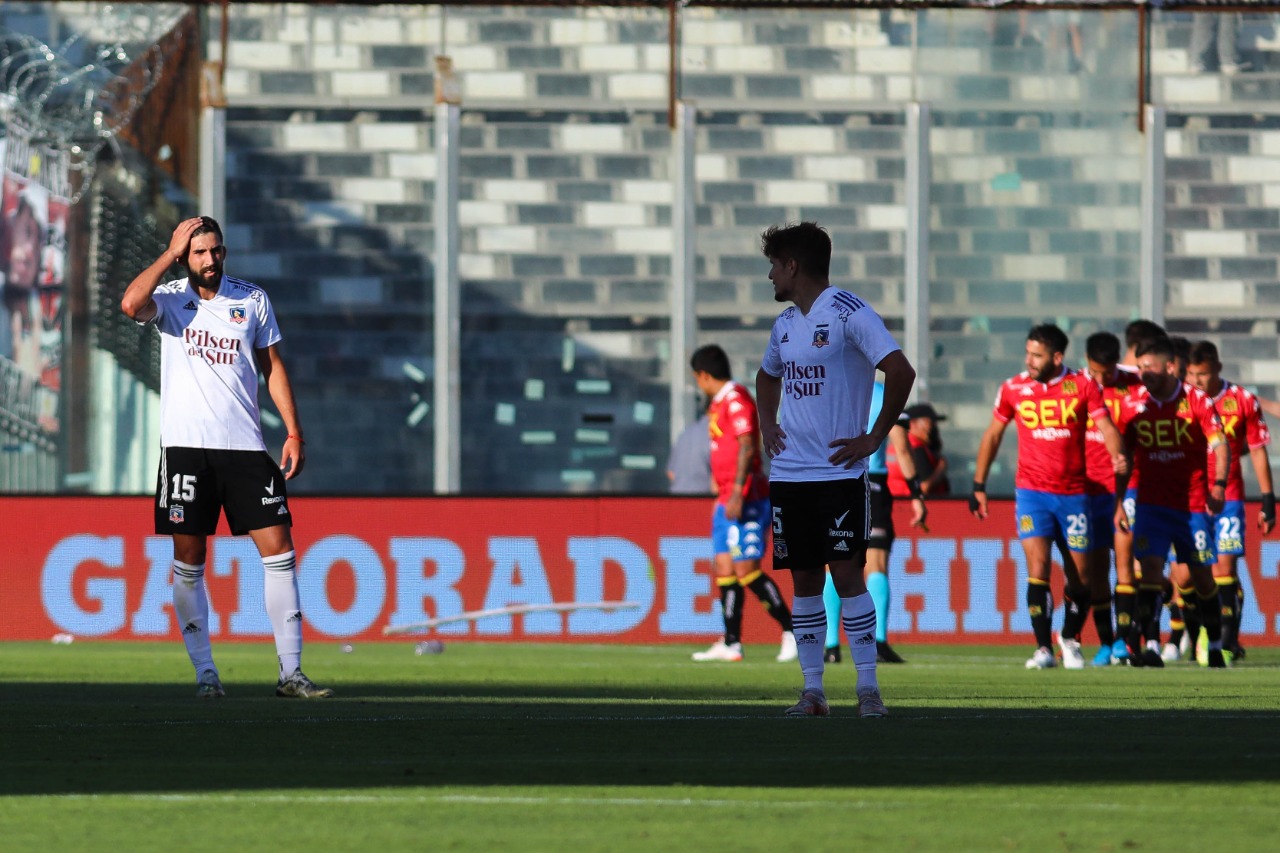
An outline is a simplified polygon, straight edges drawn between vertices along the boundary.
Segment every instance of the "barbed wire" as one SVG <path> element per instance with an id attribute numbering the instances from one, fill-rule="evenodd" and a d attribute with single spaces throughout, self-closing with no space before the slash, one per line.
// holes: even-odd
<path id="1" fill-rule="evenodd" d="M 74 204 L 88 187 L 100 153 L 128 126 L 147 96 L 164 75 L 167 50 L 163 38 L 188 10 L 186 4 L 170 3 L 74 4 L 6 3 L 0 10 L 0 127 L 20 131 L 29 144 L 68 155 L 69 168 L 82 172 Z"/>

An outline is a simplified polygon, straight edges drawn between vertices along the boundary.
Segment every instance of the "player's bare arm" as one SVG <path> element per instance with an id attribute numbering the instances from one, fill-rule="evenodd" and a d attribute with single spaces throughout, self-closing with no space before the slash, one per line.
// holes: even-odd
<path id="1" fill-rule="evenodd" d="M 1214 458 L 1214 470 L 1220 472 L 1229 471 L 1229 450 L 1225 437 L 1220 435 L 1210 439 L 1210 449 Z M 1213 514 L 1221 513 L 1225 502 L 1225 480 L 1212 482 L 1206 498 L 1206 507 Z"/>
<path id="2" fill-rule="evenodd" d="M 1112 459 L 1113 467 L 1117 474 L 1128 470 L 1128 461 L 1124 451 L 1122 436 L 1109 416 L 1102 415 L 1095 419 L 1095 424 L 1102 433 L 1104 444 Z"/>
<path id="3" fill-rule="evenodd" d="M 1128 485 L 1134 469 L 1132 455 L 1128 448 L 1124 446 L 1122 453 L 1123 464 L 1116 467 L 1115 492 L 1115 507 L 1113 515 L 1113 523 L 1116 531 L 1126 534 L 1130 532 L 1129 516 L 1124 504 L 1128 489 Z"/>
<path id="4" fill-rule="evenodd" d="M 1276 518 L 1272 475 L 1267 447 L 1264 446 L 1250 449 L 1250 457 L 1262 496 L 1262 505 L 1258 518 L 1258 528 L 1264 535 L 1268 534 L 1274 529 Z"/>
<path id="5" fill-rule="evenodd" d="M 155 317 L 156 307 L 152 297 L 156 289 L 163 283 L 170 267 L 184 263 L 191 241 L 192 235 L 202 224 L 202 218 L 196 217 L 181 222 L 174 230 L 169 245 L 164 253 L 134 279 L 126 289 L 121 302 L 122 311 L 134 321 L 145 322 Z"/>
<path id="6" fill-rule="evenodd" d="M 738 520 L 741 516 L 747 479 L 751 471 L 756 454 L 756 438 L 754 434 L 749 433 L 738 436 L 738 448 L 737 465 L 734 483 L 725 506 L 725 517 L 730 520 Z"/>
<path id="7" fill-rule="evenodd" d="M 913 513 L 910 526 L 923 528 L 928 532 L 925 522 L 927 518 L 927 509 L 923 495 L 923 491 L 918 479 L 918 471 L 911 451 L 906 429 L 898 422 L 891 428 L 888 439 L 894 450 L 901 473 L 913 491 L 912 500 Z"/>
<path id="8" fill-rule="evenodd" d="M 773 458 L 785 448 L 785 433 L 778 422 L 778 414 L 781 398 L 782 382 L 781 377 L 773 377 L 761 369 L 757 371 L 755 394 L 759 416 L 763 451 Z"/>
<path id="9" fill-rule="evenodd" d="M 270 395 L 286 427 L 287 436 L 282 449 L 280 466 L 287 480 L 300 474 L 305 463 L 305 448 L 303 435 L 289 378 L 280 355 L 278 345 L 274 344 L 266 348 L 256 350 L 258 361 Z"/>
<path id="10" fill-rule="evenodd" d="M 980 520 L 986 519 L 988 515 L 986 487 L 986 483 L 990 468 L 999 450 L 1007 423 L 993 418 L 980 440 L 975 467 L 974 479 L 969 504 L 970 512 Z"/>
<path id="11" fill-rule="evenodd" d="M 860 436 L 834 439 L 828 446 L 837 449 L 828 459 L 833 464 L 849 468 L 859 460 L 868 457 L 878 449 L 888 436 L 905 406 L 916 377 L 915 370 L 902 352 L 897 350 L 882 359 L 877 368 L 885 375 L 882 407 L 876 421 L 866 433 Z"/>

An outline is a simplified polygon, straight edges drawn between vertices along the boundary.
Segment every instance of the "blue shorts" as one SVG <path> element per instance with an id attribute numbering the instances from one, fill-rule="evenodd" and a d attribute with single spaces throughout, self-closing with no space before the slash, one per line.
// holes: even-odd
<path id="1" fill-rule="evenodd" d="M 724 505 L 717 503 L 713 512 L 712 529 L 713 554 L 728 553 L 733 561 L 759 560 L 763 556 L 765 535 L 764 520 L 769 518 L 771 510 L 769 499 L 744 502 L 740 518 L 734 522 L 726 518 Z"/>
<path id="2" fill-rule="evenodd" d="M 1089 519 L 1091 538 L 1091 549 L 1096 550 L 1110 550 L 1114 545 L 1114 522 L 1116 506 L 1114 494 L 1087 495 L 1089 506 Z"/>
<path id="3" fill-rule="evenodd" d="M 1218 555 L 1244 555 L 1245 512 L 1243 501 L 1232 500 L 1225 502 L 1222 512 L 1213 517 L 1216 534 L 1216 547 Z"/>
<path id="4" fill-rule="evenodd" d="M 1171 546 L 1177 562 L 1213 565 L 1217 560 L 1215 544 L 1211 532 L 1211 516 L 1204 512 L 1193 512 L 1146 504 L 1137 504 L 1133 529 L 1134 537 L 1134 556 L 1139 559 L 1150 556 L 1158 556 L 1167 559 Z"/>
<path id="5" fill-rule="evenodd" d="M 1025 489 L 1016 489 L 1015 514 L 1020 539 L 1043 537 L 1057 542 L 1073 552 L 1086 552 L 1091 550 L 1090 523 L 1090 506 L 1088 496 L 1083 494 L 1073 495 L 1063 495 Z"/>

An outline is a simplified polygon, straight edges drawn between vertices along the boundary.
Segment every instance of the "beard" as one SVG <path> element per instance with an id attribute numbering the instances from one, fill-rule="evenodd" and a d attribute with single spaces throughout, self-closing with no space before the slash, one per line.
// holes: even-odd
<path id="1" fill-rule="evenodd" d="M 193 281 L 197 282 L 206 287 L 213 287 L 218 285 L 222 276 L 223 268 L 219 262 L 198 270 L 188 267 L 189 278 Z"/>
<path id="2" fill-rule="evenodd" d="M 1042 383 L 1047 383 L 1055 377 L 1057 369 L 1051 362 L 1050 364 L 1038 371 L 1034 376 L 1035 381 Z"/>

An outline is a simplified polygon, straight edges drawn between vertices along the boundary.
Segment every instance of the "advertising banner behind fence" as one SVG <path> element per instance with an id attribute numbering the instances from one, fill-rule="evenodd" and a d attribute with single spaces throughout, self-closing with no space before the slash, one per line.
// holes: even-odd
<path id="1" fill-rule="evenodd" d="M 58 407 L 63 345 L 63 309 L 69 208 L 65 163 L 26 143 L 24 134 L 10 126 L 10 137 L 0 140 L 0 282 L 0 430 L 52 451 L 61 428 Z"/>
<path id="2" fill-rule="evenodd" d="M 539 611 L 442 624 L 421 636 L 492 641 L 701 642 L 719 635 L 721 627 L 712 581 L 708 498 L 320 498 L 291 498 L 307 637 L 314 639 L 382 640 L 384 628 L 510 606 L 632 601 L 634 609 Z M 80 639 L 151 640 L 176 637 L 170 591 L 171 542 L 152 534 L 150 498 L 43 498 L 0 498 L 5 547 L 0 595 L 0 639 L 44 639 L 66 632 Z M 894 642 L 1030 643 L 1024 600 L 1025 562 L 1013 529 L 1012 502 L 993 500 L 991 518 L 977 523 L 962 502 L 935 502 L 930 506 L 929 532 L 909 531 L 904 506 L 896 522 L 901 534 L 890 560 L 892 600 L 888 627 Z M 250 538 L 221 535 L 211 540 L 206 573 L 214 615 L 209 626 L 214 639 L 263 640 L 271 635 L 263 607 L 263 568 Z M 1280 538 L 1261 539 L 1250 535 L 1241 573 L 1246 595 L 1242 633 L 1244 645 L 1280 645 Z M 745 616 L 747 642 L 777 642 L 776 623 L 752 607 Z M 779 585 L 790 599 L 791 579 L 778 572 Z M 1054 601 L 1062 602 L 1060 572 L 1055 574 Z"/>

